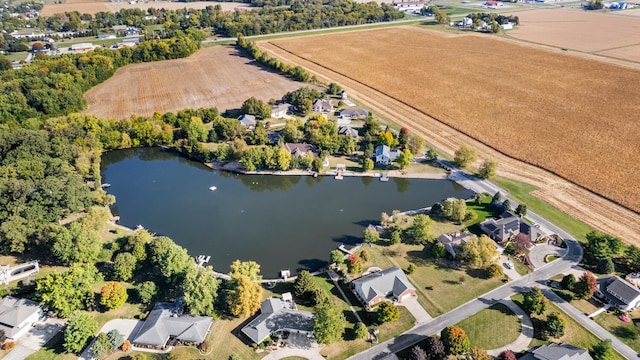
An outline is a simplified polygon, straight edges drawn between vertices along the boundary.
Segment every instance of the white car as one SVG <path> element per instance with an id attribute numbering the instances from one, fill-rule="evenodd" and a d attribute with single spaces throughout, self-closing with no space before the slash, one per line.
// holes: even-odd
<path id="1" fill-rule="evenodd" d="M 508 261 L 504 263 L 504 266 L 508 269 L 513 269 L 514 266 L 512 262 L 510 261 Z"/>

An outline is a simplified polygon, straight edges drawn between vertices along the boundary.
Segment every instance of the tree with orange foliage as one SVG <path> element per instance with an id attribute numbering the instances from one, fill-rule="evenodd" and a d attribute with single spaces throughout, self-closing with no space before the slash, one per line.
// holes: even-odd
<path id="1" fill-rule="evenodd" d="M 348 258 L 348 272 L 352 274 L 361 273 L 363 270 L 363 262 L 361 257 L 355 254 L 351 254 Z"/>
<path id="2" fill-rule="evenodd" d="M 590 271 L 586 271 L 579 279 L 577 283 L 574 286 L 574 291 L 577 297 L 581 299 L 588 299 L 593 296 L 597 288 L 596 277 Z"/>
<path id="3" fill-rule="evenodd" d="M 129 352 L 127 351 L 131 350 L 132 346 L 131 342 L 129 340 L 125 340 L 121 347 L 123 352 Z"/>
<path id="4" fill-rule="evenodd" d="M 441 339 L 443 343 L 448 354 L 462 354 L 468 352 L 470 348 L 470 344 L 469 340 L 466 335 L 465 331 L 461 328 L 456 326 L 450 326 L 443 329 L 441 333 Z"/>

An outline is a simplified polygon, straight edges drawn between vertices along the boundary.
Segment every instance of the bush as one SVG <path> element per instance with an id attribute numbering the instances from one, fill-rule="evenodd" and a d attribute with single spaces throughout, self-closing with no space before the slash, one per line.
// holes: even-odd
<path id="1" fill-rule="evenodd" d="M 445 256 L 446 254 L 446 250 L 445 245 L 439 242 L 436 242 L 431 248 L 430 253 L 433 258 L 441 258 Z"/>
<path id="2" fill-rule="evenodd" d="M 360 257 L 361 257 L 363 261 L 367 262 L 370 261 L 370 254 L 368 250 L 364 249 L 360 252 Z"/>
<path id="3" fill-rule="evenodd" d="M 2 345 L 2 349 L 5 350 L 10 350 L 14 348 L 15 346 L 15 342 L 14 342 L 8 341 L 10 342 L 7 342 Z"/>
<path id="4" fill-rule="evenodd" d="M 367 327 L 364 323 L 360 322 L 359 322 L 355 325 L 354 330 L 354 334 L 356 339 L 366 339 L 368 335 L 368 331 Z"/>
<path id="5" fill-rule="evenodd" d="M 561 284 L 562 288 L 573 292 L 573 288 L 576 282 L 576 277 L 572 274 L 567 274 L 569 275 L 565 275 L 561 281 Z"/>
<path id="6" fill-rule="evenodd" d="M 205 340 L 199 345 L 199 350 L 203 352 L 204 353 L 208 353 L 211 349 L 211 345 L 209 341 Z"/>
<path id="7" fill-rule="evenodd" d="M 399 310 L 395 304 L 391 303 L 386 301 L 381 303 L 378 307 L 376 312 L 378 323 L 382 324 L 387 322 L 392 323 L 398 320 L 400 315 Z"/>
<path id="8" fill-rule="evenodd" d="M 408 274 L 413 274 L 415 272 L 416 268 L 417 267 L 413 264 L 409 264 L 409 266 L 407 268 L 405 272 Z"/>
<path id="9" fill-rule="evenodd" d="M 503 267 L 498 264 L 494 263 L 495 264 L 491 264 L 487 269 L 488 276 L 492 278 L 502 276 L 504 275 Z"/>

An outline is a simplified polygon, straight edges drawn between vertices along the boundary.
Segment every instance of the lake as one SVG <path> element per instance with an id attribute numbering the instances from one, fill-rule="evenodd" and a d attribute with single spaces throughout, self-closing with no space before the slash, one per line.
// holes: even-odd
<path id="1" fill-rule="evenodd" d="M 394 209 L 407 210 L 425 207 L 449 197 L 468 198 L 473 193 L 448 180 L 416 180 L 393 178 L 387 183 L 368 177 L 348 177 L 339 182 L 332 177 L 243 175 L 213 170 L 199 163 L 157 148 L 144 148 L 106 152 L 102 158 L 102 182 L 113 185 L 106 191 L 116 196 L 116 203 L 112 207 L 113 214 L 120 216 L 120 224 L 132 228 L 140 225 L 154 233 L 167 236 L 188 250 L 190 255 L 211 255 L 210 263 L 216 271 L 228 272 L 230 263 L 236 259 L 258 261 L 265 279 L 277 277 L 281 269 L 290 269 L 292 274 L 304 269 L 315 270 L 327 265 L 330 251 L 344 243 L 350 245 L 362 242 L 362 231 L 371 223 L 379 223 L 382 212 L 392 213 Z M 215 191 L 208 190 L 212 186 L 218 187 Z"/>

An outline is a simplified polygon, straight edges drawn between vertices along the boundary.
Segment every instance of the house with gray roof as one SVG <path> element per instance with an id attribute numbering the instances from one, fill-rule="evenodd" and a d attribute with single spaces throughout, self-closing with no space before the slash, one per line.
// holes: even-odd
<path id="1" fill-rule="evenodd" d="M 351 283 L 355 294 L 361 300 L 363 304 L 370 307 L 387 300 L 392 301 L 396 301 L 400 303 L 409 298 L 416 295 L 416 290 L 408 280 L 402 269 L 398 267 L 393 267 L 380 271 L 371 273 L 354 280 Z"/>
<path id="2" fill-rule="evenodd" d="M 254 115 L 244 114 L 237 118 L 240 122 L 240 124 L 250 129 L 254 129 L 257 123 L 256 121 L 256 117 Z"/>
<path id="3" fill-rule="evenodd" d="M 388 145 L 380 145 L 375 149 L 374 156 L 376 163 L 383 165 L 388 165 L 390 162 L 395 161 L 400 154 L 400 150 L 395 150 L 391 151 Z"/>
<path id="4" fill-rule="evenodd" d="M 43 312 L 40 306 L 37 302 L 27 299 L 21 299 L 10 296 L 6 296 L 0 300 L 0 330 L 4 331 L 6 337 L 11 340 L 16 340 L 27 332 L 32 326 L 32 325 L 42 317 Z"/>
<path id="5" fill-rule="evenodd" d="M 520 360 L 593 360 L 586 349 L 579 348 L 565 343 L 561 344 L 556 344 L 552 343 L 552 344 L 541 346 L 533 350 L 529 350 L 527 354 L 520 358 Z"/>
<path id="6" fill-rule="evenodd" d="M 351 137 L 356 138 L 359 136 L 357 130 L 349 126 L 339 126 L 338 131 L 338 135 L 350 136 Z"/>
<path id="7" fill-rule="evenodd" d="M 313 313 L 296 309 L 291 299 L 290 293 L 283 294 L 283 298 L 269 298 L 261 303 L 261 314 L 243 327 L 241 331 L 256 344 L 262 343 L 265 339 L 273 334 L 286 331 L 295 333 L 312 334 L 313 330 Z"/>
<path id="8" fill-rule="evenodd" d="M 601 276 L 597 279 L 597 285 L 596 296 L 606 301 L 610 304 L 624 311 L 632 311 L 640 306 L 640 289 L 632 284 L 617 276 L 611 275 Z"/>
<path id="9" fill-rule="evenodd" d="M 455 258 L 461 246 L 476 236 L 472 234 L 468 233 L 455 232 L 457 233 L 443 234 L 438 237 L 437 241 L 445 246 L 445 250 Z"/>
<path id="10" fill-rule="evenodd" d="M 368 118 L 369 114 L 368 110 L 357 108 L 348 108 L 340 111 L 337 121 L 338 125 L 346 125 L 350 124 L 352 120 L 363 120 Z"/>
<path id="11" fill-rule="evenodd" d="M 530 241 L 534 241 L 545 235 L 541 230 L 528 222 L 522 217 L 514 214 L 506 210 L 498 219 L 494 218 L 490 218 L 480 223 L 480 228 L 492 239 L 498 242 L 509 240 L 520 234 L 526 235 Z"/>
<path id="12" fill-rule="evenodd" d="M 281 104 L 271 106 L 271 118 L 285 118 L 293 105 L 287 103 L 283 103 Z"/>
<path id="13" fill-rule="evenodd" d="M 315 146 L 307 143 L 285 143 L 284 148 L 292 155 L 298 157 L 303 157 L 307 156 L 307 153 L 311 152 L 315 158 L 317 155 L 317 150 Z"/>
<path id="14" fill-rule="evenodd" d="M 334 111 L 334 107 L 330 99 L 317 99 L 313 104 L 312 110 L 315 112 L 326 113 L 330 113 Z"/>
<path id="15" fill-rule="evenodd" d="M 134 345 L 143 347 L 164 348 L 169 341 L 179 341 L 185 343 L 194 343 L 198 344 L 204 341 L 211 328 L 213 321 L 212 317 L 206 316 L 195 316 L 183 315 L 181 307 L 178 302 L 173 304 L 169 303 L 157 303 L 147 317 L 132 341 Z"/>

